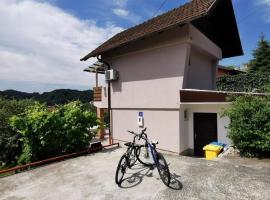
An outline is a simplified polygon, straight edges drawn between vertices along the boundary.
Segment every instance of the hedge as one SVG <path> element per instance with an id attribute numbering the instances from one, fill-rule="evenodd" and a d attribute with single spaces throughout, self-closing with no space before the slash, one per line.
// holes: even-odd
<path id="1" fill-rule="evenodd" d="M 228 75 L 218 78 L 217 79 L 217 89 L 221 91 L 225 91 L 246 92 L 264 92 L 269 91 L 270 81 L 270 73 L 247 73 L 245 74 L 232 75 Z"/>

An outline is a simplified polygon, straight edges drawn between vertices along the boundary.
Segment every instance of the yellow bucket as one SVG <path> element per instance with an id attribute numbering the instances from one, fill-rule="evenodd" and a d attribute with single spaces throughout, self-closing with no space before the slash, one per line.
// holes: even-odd
<path id="1" fill-rule="evenodd" d="M 211 160 L 217 157 L 220 152 L 222 149 L 222 147 L 220 146 L 218 146 L 211 144 L 207 145 L 202 149 L 205 151 L 205 156 L 207 160 Z"/>

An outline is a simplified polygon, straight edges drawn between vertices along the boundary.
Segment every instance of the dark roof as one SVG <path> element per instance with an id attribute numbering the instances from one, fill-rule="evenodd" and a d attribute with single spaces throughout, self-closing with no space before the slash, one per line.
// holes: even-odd
<path id="1" fill-rule="evenodd" d="M 225 9 L 225 15 L 229 13 L 231 16 L 225 16 L 226 20 L 230 22 L 232 26 L 236 26 L 232 31 L 236 31 L 235 36 L 238 43 L 238 48 L 236 48 L 236 52 L 223 56 L 224 57 L 234 56 L 238 55 L 242 55 L 242 49 L 240 40 L 232 6 L 231 0 L 192 0 L 192 1 L 181 6 L 149 20 L 143 23 L 126 30 L 117 34 L 84 57 L 80 60 L 87 60 L 88 58 L 100 55 L 108 51 L 116 48 L 138 39 L 142 38 L 151 34 L 169 29 L 176 26 L 191 22 L 195 22 L 193 25 L 198 28 L 202 25 L 202 29 L 206 26 L 201 24 L 207 22 L 203 21 L 195 21 L 209 15 L 219 2 L 226 2 L 230 4 L 227 11 Z M 219 33 L 211 28 L 210 34 L 207 27 L 207 34 L 205 34 L 203 30 L 201 30 L 203 33 L 224 50 L 218 43 L 220 42 L 213 40 L 214 35 Z M 208 26 L 210 22 L 211 22 L 211 27 L 215 24 L 210 21 L 212 20 L 207 19 Z M 216 12 L 224 12 L 226 5 L 224 7 L 223 5 L 221 10 Z M 226 36 L 233 36 L 229 31 Z"/>
<path id="2" fill-rule="evenodd" d="M 240 92 L 220 91 L 201 90 L 191 89 L 181 89 L 180 92 L 180 102 L 183 103 L 209 103 L 228 102 L 232 102 L 233 98 L 231 97 L 236 96 L 246 96 L 246 95 L 262 97 L 267 97 L 267 94 L 265 93 L 260 93 Z"/>

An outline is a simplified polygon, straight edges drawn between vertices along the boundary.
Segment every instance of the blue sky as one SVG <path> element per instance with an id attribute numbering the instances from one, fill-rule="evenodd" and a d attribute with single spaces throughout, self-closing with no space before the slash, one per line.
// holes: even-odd
<path id="1" fill-rule="evenodd" d="M 1 0 L 0 5 L 0 16 L 1 20 L 0 37 L 0 59 L 2 63 L 0 66 L 0 90 L 9 89 L 13 89 L 30 92 L 36 91 L 42 92 L 60 88 L 71 88 L 81 90 L 91 88 L 94 83 L 94 78 L 92 75 L 82 72 L 83 68 L 94 62 L 94 58 L 84 63 L 79 61 L 81 57 L 118 32 L 142 22 L 156 15 L 181 5 L 188 0 L 167 0 L 163 7 L 159 11 L 158 9 L 164 0 L 48 0 Z M 220 62 L 224 65 L 240 65 L 249 61 L 252 57 L 252 50 L 256 47 L 258 38 L 262 32 L 270 39 L 270 0 L 233 0 L 235 12 L 238 23 L 241 40 L 245 55 L 240 57 L 225 59 Z"/>

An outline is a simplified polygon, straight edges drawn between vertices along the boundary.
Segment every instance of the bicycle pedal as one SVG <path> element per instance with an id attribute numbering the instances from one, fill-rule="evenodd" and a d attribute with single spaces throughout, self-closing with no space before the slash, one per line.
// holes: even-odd
<path id="1" fill-rule="evenodd" d="M 150 170 L 154 170 L 154 166 L 152 165 L 150 166 L 149 167 Z"/>
<path id="2" fill-rule="evenodd" d="M 145 175 L 148 177 L 153 177 L 153 172 L 149 172 Z"/>

